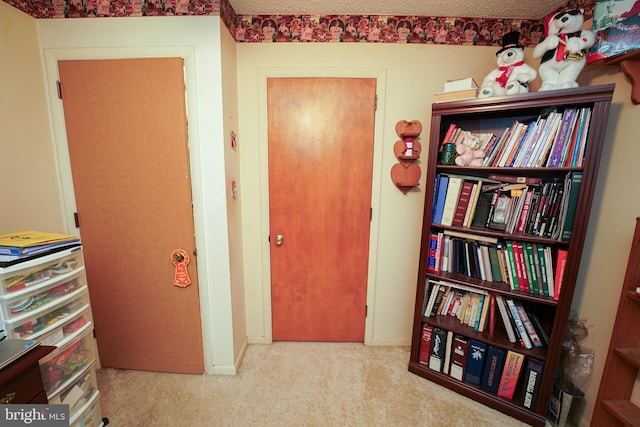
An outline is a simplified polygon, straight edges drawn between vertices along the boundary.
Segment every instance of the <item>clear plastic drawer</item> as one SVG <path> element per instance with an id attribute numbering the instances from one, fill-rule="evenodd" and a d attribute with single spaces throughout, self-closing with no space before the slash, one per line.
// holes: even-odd
<path id="1" fill-rule="evenodd" d="M 34 288 L 20 294 L 15 297 L 11 297 L 0 300 L 0 315 L 5 323 L 16 323 L 48 312 L 69 302 L 78 296 L 83 288 L 86 289 L 86 277 L 83 271 L 77 271 L 70 276 L 66 276 L 61 280 L 49 280 L 46 286 Z"/>
<path id="2" fill-rule="evenodd" d="M 27 292 L 31 289 L 46 286 L 49 281 L 56 280 L 73 272 L 84 268 L 84 263 L 82 253 L 82 247 L 79 246 L 51 254 L 25 261 L 8 267 L 0 268 L 0 297 L 6 297 Z"/>
<path id="3" fill-rule="evenodd" d="M 93 339 L 90 328 L 85 331 L 74 340 L 72 340 L 40 360 L 40 367 L 43 383 L 49 400 L 53 399 L 81 377 L 86 367 L 95 361 Z"/>

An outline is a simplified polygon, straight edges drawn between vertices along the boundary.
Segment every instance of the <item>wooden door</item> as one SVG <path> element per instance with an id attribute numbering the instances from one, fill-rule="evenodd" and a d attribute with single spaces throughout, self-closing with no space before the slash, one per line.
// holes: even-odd
<path id="1" fill-rule="evenodd" d="M 59 62 L 65 118 L 75 193 L 101 365 L 105 367 L 183 373 L 204 373 L 204 362 L 197 276 L 187 140 L 183 63 L 181 58 L 139 59 Z M 175 249 L 182 249 L 191 257 L 187 269 L 192 284 L 186 287 L 174 286 L 175 267 L 170 256 Z"/>
<path id="2" fill-rule="evenodd" d="M 325 78 L 270 78 L 267 83 L 268 106 L 270 239 L 272 303 L 272 336 L 274 340 L 305 341 L 339 341 L 364 342 L 369 236 L 371 212 L 371 192 L 376 84 L 375 79 Z"/>

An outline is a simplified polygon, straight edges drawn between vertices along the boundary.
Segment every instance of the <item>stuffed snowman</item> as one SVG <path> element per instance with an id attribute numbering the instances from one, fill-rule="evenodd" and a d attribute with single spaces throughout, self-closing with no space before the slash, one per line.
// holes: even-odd
<path id="1" fill-rule="evenodd" d="M 545 20 L 545 39 L 534 48 L 533 53 L 534 58 L 542 58 L 538 70 L 542 83 L 539 91 L 578 87 L 576 80 L 586 63 L 588 50 L 595 42 L 594 33 L 588 30 L 583 30 L 584 14 L 584 9 L 573 9 L 548 16 Z"/>
<path id="2" fill-rule="evenodd" d="M 524 47 L 519 44 L 519 39 L 520 33 L 516 30 L 503 35 L 502 40 L 502 48 L 496 52 L 498 68 L 491 71 L 484 79 L 480 88 L 478 98 L 524 93 L 529 91 L 529 83 L 537 78 L 537 73 L 535 69 L 524 62 Z"/>

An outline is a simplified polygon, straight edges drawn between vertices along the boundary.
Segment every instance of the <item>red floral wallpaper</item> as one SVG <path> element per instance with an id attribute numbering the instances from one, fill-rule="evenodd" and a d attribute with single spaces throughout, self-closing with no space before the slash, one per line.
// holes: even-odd
<path id="1" fill-rule="evenodd" d="M 451 45 L 500 45 L 503 33 L 516 30 L 521 33 L 520 42 L 526 46 L 534 46 L 545 36 L 542 20 L 530 20 L 411 16 L 373 15 L 236 15 L 228 0 L 3 0 L 7 3 L 38 19 L 145 16 L 210 15 L 219 15 L 237 42 L 339 42 L 446 44 Z M 585 19 L 591 18 L 594 0 L 569 0 L 563 8 L 585 8 Z"/>

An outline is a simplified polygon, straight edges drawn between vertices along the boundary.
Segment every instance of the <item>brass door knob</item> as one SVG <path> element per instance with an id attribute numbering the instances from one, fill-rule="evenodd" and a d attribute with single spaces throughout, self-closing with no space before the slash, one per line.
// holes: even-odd
<path id="1" fill-rule="evenodd" d="M 276 235 L 275 240 L 275 241 L 276 246 L 281 246 L 284 240 L 284 237 L 281 235 Z"/>

